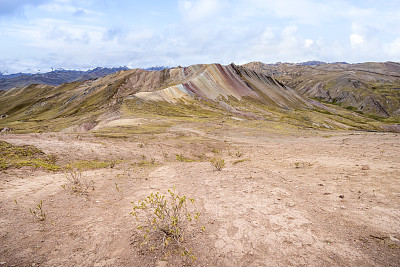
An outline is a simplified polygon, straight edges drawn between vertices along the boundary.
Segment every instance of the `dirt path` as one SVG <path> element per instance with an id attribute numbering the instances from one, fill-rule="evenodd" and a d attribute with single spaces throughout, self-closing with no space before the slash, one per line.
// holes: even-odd
<path id="1" fill-rule="evenodd" d="M 193 265 L 204 266 L 400 266 L 400 136 L 395 134 L 363 133 L 270 134 L 249 130 L 225 133 L 221 131 L 208 138 L 212 133 L 185 131 L 185 127 L 175 128 L 169 133 L 150 137 L 136 136 L 129 139 L 100 139 L 88 134 L 79 136 L 64 134 L 22 135 L 3 135 L 0 139 L 15 144 L 33 144 L 47 153 L 55 153 L 60 156 L 60 163 L 83 159 L 119 159 L 118 164 L 113 168 L 82 171 L 83 180 L 93 180 L 94 188 L 87 196 L 74 195 L 61 187 L 67 183 L 64 173 L 52 173 L 26 168 L 0 172 L 0 265 L 6 266 L 179 266 L 185 263 L 179 255 L 167 258 L 166 262 L 160 261 L 153 252 L 144 253 L 135 246 L 136 224 L 130 213 L 132 206 L 131 201 L 142 199 L 152 192 L 166 192 L 175 185 L 177 191 L 196 199 L 196 207 L 201 213 L 200 223 L 206 227 L 204 232 L 197 234 L 188 241 L 198 259 Z M 41 200 L 47 217 L 43 223 L 35 220 L 28 210 Z M 206 157 L 223 157 L 227 164 L 221 171 L 216 171 Z M 182 153 L 196 162 L 178 162 L 175 155 Z M 182 130 L 186 135 L 178 134 Z M 153 159 L 155 164 L 148 163 Z"/>

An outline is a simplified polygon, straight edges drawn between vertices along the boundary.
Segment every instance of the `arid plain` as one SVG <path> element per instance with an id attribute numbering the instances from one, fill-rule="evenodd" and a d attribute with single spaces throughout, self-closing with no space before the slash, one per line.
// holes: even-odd
<path id="1" fill-rule="evenodd" d="M 185 265 L 204 266 L 398 266 L 400 259 L 400 143 L 399 134 L 332 131 L 305 131 L 279 132 L 247 127 L 240 122 L 236 124 L 212 123 L 196 124 L 186 123 L 178 124 L 158 133 L 135 134 L 127 138 L 109 138 L 84 133 L 3 134 L 0 139 L 16 145 L 34 145 L 48 155 L 56 155 L 58 165 L 85 161 L 88 166 L 81 169 L 82 179 L 93 180 L 93 187 L 85 194 L 75 194 L 63 187 L 68 181 L 63 171 L 49 172 L 41 168 L 27 167 L 2 171 L 0 189 L 1 211 L 1 245 L 0 260 L 4 266 L 169 266 Z M 205 227 L 204 231 L 192 230 L 185 241 L 198 259 L 193 263 L 176 254 L 164 257 L 161 251 L 143 251 L 137 244 L 137 223 L 131 214 L 133 202 L 144 198 L 152 192 L 165 193 L 174 186 L 179 193 L 195 198 L 195 207 L 201 214 L 198 223 Z M 41 201 L 47 218 L 41 222 L 28 211 Z M 227 163 L 221 171 L 216 170 L 208 160 L 214 157 L 223 158 Z M 92 167 L 92 162 L 114 162 L 115 165 Z M 182 156 L 184 160 L 180 161 L 176 155 Z"/>

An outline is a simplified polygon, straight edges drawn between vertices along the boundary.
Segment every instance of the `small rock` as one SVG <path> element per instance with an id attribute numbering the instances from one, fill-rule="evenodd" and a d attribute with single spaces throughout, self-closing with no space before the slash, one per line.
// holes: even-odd
<path id="1" fill-rule="evenodd" d="M 389 237 L 391 241 L 398 242 L 400 242 L 400 240 L 396 238 L 391 235 Z"/>
<path id="2" fill-rule="evenodd" d="M 159 261 L 158 261 L 156 265 L 158 267 L 167 267 L 168 266 L 168 262 L 166 261 L 161 261 L 163 260 Z"/>
<path id="3" fill-rule="evenodd" d="M 1 129 L 0 132 L 10 132 L 14 129 L 7 127 L 5 127 Z"/>
<path id="4" fill-rule="evenodd" d="M 0 262 L 0 265 L 5 265 L 7 263 L 5 262 Z"/>
<path id="5" fill-rule="evenodd" d="M 324 186 L 325 185 L 321 183 L 317 184 L 320 186 Z"/>
<path id="6" fill-rule="evenodd" d="M 339 198 L 343 199 L 344 197 L 344 195 L 339 195 Z"/>
<path id="7" fill-rule="evenodd" d="M 367 165 L 363 165 L 361 169 L 364 170 L 370 170 L 370 167 Z"/>

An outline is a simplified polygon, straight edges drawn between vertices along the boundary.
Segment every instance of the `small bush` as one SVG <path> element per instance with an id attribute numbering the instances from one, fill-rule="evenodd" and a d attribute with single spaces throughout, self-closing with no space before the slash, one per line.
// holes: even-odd
<path id="1" fill-rule="evenodd" d="M 72 170 L 66 173 L 65 174 L 66 178 L 69 182 L 69 184 L 63 185 L 63 189 L 67 189 L 71 191 L 73 194 L 86 195 L 89 193 L 89 189 L 90 189 L 94 190 L 94 186 L 92 180 L 89 181 L 82 178 L 82 175 L 80 171 L 74 171 Z"/>
<path id="2" fill-rule="evenodd" d="M 238 150 L 235 154 L 235 156 L 239 158 L 240 157 L 244 154 L 243 153 L 239 151 Z"/>
<path id="3" fill-rule="evenodd" d="M 210 161 L 212 165 L 213 166 L 214 166 L 216 170 L 220 171 L 224 168 L 226 164 L 224 159 L 220 158 L 214 158 L 210 160 Z"/>
<path id="4" fill-rule="evenodd" d="M 110 168 L 114 168 L 116 164 L 117 161 L 114 159 L 110 161 L 109 166 Z"/>
<path id="5" fill-rule="evenodd" d="M 169 195 L 163 195 L 158 192 L 152 193 L 143 200 L 133 204 L 133 210 L 130 214 L 134 216 L 139 224 L 137 228 L 141 233 L 141 238 L 140 247 L 145 247 L 152 251 L 160 249 L 167 255 L 175 251 L 179 252 L 182 256 L 186 256 L 194 262 L 197 258 L 192 254 L 192 249 L 187 248 L 184 244 L 190 224 L 197 223 L 200 215 L 199 212 L 195 212 L 193 206 L 189 207 L 188 204 L 194 204 L 194 199 L 190 199 L 185 196 L 178 195 L 174 190 L 168 190 Z"/>
<path id="6" fill-rule="evenodd" d="M 184 156 L 182 155 L 184 154 L 176 154 L 176 157 L 177 161 L 184 162 L 192 162 L 195 160 L 186 157 Z"/>
<path id="7" fill-rule="evenodd" d="M 185 156 L 184 158 L 183 154 L 176 154 L 176 157 L 177 161 L 184 162 L 185 160 Z"/>

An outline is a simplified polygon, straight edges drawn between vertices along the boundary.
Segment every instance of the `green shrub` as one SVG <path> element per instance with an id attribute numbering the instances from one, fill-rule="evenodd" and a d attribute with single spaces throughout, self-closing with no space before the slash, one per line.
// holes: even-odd
<path id="1" fill-rule="evenodd" d="M 210 160 L 210 161 L 212 165 L 213 166 L 214 166 L 216 170 L 220 171 L 224 168 L 226 164 L 224 159 L 220 158 L 214 158 Z"/>
<path id="2" fill-rule="evenodd" d="M 138 223 L 137 229 L 141 232 L 140 239 L 141 237 L 140 247 L 147 247 L 150 251 L 159 250 L 163 251 L 167 255 L 173 252 L 178 252 L 183 256 L 189 257 L 193 262 L 197 259 L 190 249 L 185 246 L 185 238 L 188 232 L 189 226 L 198 222 L 200 214 L 194 211 L 194 200 L 177 194 L 174 190 L 168 190 L 169 195 L 163 195 L 158 192 L 152 193 L 143 200 L 137 202 L 137 204 L 133 203 L 133 210 L 130 214 L 134 216 Z"/>

